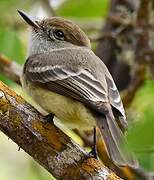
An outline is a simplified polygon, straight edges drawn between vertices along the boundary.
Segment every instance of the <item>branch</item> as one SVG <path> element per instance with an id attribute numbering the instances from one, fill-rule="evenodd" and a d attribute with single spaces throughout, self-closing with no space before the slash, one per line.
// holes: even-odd
<path id="1" fill-rule="evenodd" d="M 2 55 L 0 55 L 0 71 L 6 76 L 13 81 L 18 83 L 19 84 L 20 84 L 20 80 L 21 66 Z M 105 148 L 102 140 L 100 136 L 99 135 L 97 143 L 98 151 L 100 157 L 107 166 L 112 167 L 112 170 L 120 175 L 132 178 L 133 175 L 131 173 L 129 169 L 125 168 L 119 168 L 115 166 L 112 163 L 108 157 L 106 153 L 106 149 Z M 91 142 L 92 136 L 91 131 L 89 134 L 83 135 L 85 134 L 80 134 L 80 132 L 77 132 L 83 139 L 87 146 L 92 146 L 92 140 Z M 140 169 L 136 170 L 131 170 L 139 177 L 143 175 L 141 174 L 146 174 L 146 177 L 149 177 L 149 174 L 142 170 L 143 171 L 143 173 L 138 173 L 138 170 L 141 171 Z M 2 110 L 2 104 L 5 108 L 6 103 L 7 105 L 9 104 L 4 101 L 4 103 L 1 103 L 1 99 L 0 100 L 0 113 Z M 11 117 L 7 117 L 10 122 L 9 118 L 14 119 L 13 117 L 19 117 L 18 116 L 18 113 L 16 116 L 13 112 L 13 116 Z M 32 108 L 31 111 L 25 109 L 23 112 L 30 112 L 35 110 L 31 107 Z M 22 145 L 12 138 L 20 147 L 24 147 Z M 3 92 L 1 92 L 1 85 L 0 87 L 0 98 L 2 98 L 1 95 L 2 97 Z M 152 51 L 145 51 L 147 55 L 148 54 L 154 54 L 150 52 Z M 10 97 L 14 95 L 10 89 L 9 91 L 10 92 L 9 95 L 11 92 L 11 96 Z M 36 116 L 40 115 L 35 109 Z M 8 106 L 6 106 L 9 111 L 10 107 Z M 56 139 L 56 135 L 52 136 Z M 0 122 L 0 130 L 1 128 L 1 121 Z M 11 137 L 10 135 L 6 133 L 6 135 L 10 136 L 11 139 Z M 52 127 L 56 128 L 57 129 L 53 124 Z M 50 133 L 49 131 L 49 135 L 52 131 L 53 132 L 52 129 Z M 26 152 L 27 152 L 27 150 L 23 148 Z M 2 87 L 5 87 L 4 84 Z M 0 118 L 1 120 L 1 115 L 0 114 Z M 55 130 L 54 130 L 55 133 L 57 131 Z M 89 140 L 86 138 L 89 137 Z M 141 178 L 144 179 L 148 179 L 146 178 Z M 19 106 L 13 108 L 15 108 L 15 109 Z M 6 91 L 7 93 L 8 91 L 8 90 Z M 4 111 L 7 112 L 7 110 Z M 12 112 L 8 113 L 11 114 L 11 113 Z M 11 131 L 10 134 L 12 134 Z M 53 145 L 49 146 L 52 147 L 52 146 Z M 26 104 L 29 106 L 27 103 Z M 7 97 L 6 95 L 5 97 Z M 24 101 L 23 99 L 22 101 Z M 29 148 L 28 146 L 27 148 Z M 88 165 L 87 167 L 89 167 Z M 18 99 L 18 96 L 17 97 Z M 16 110 L 15 111 L 16 113 Z M 22 140 L 23 142 L 23 139 Z"/>
<path id="2" fill-rule="evenodd" d="M 18 84 L 20 84 L 20 80 L 21 68 L 22 70 L 21 66 L 13 61 L 11 61 L 6 57 L 5 56 L 0 54 L 0 70 L 1 74 L 3 74 L 9 79 L 10 79 Z"/>
<path id="3" fill-rule="evenodd" d="M 13 81 L 18 83 L 19 85 L 20 83 L 20 78 L 21 70 L 21 66 L 5 57 L 6 56 L 0 55 L 0 71 L 6 76 Z M 122 169 L 115 166 L 110 160 L 107 155 L 106 150 L 101 137 L 99 135 L 97 143 L 98 151 L 100 157 L 105 164 L 106 165 L 113 168 L 112 169 L 112 170 L 120 175 L 124 176 L 129 177 L 133 176 L 129 170 L 125 168 L 122 168 Z M 91 131 L 89 135 L 88 135 L 87 133 L 85 137 L 84 134 L 80 134 L 78 131 L 78 133 L 84 141 L 85 143 L 86 141 L 89 146 L 93 145 L 92 144 L 92 140 L 91 142 L 92 136 Z M 22 147 L 19 142 L 14 141 L 21 147 Z M 89 143 L 87 139 L 85 139 L 89 136 Z M 27 111 L 28 110 L 24 111 L 27 112 Z M 55 137 L 54 135 L 53 137 Z M 1 103 L 0 105 L 1 106 Z M 1 108 L 0 109 L 1 111 Z"/>
<path id="4" fill-rule="evenodd" d="M 124 93 L 123 100 L 125 107 L 129 107 L 129 106 L 134 98 L 134 97 L 136 94 L 138 89 L 143 85 L 145 78 L 147 64 L 145 59 L 146 57 L 143 53 L 145 49 L 149 49 L 149 32 L 146 27 L 147 27 L 149 23 L 150 11 L 150 1 L 148 0 L 141 0 L 140 5 L 138 10 L 137 15 L 136 23 L 141 30 L 142 28 L 142 33 L 139 34 L 138 37 L 136 45 L 135 59 L 134 66 L 135 67 L 131 81 L 127 91 Z"/>
<path id="5" fill-rule="evenodd" d="M 125 51 L 124 50 L 125 46 L 124 46 L 126 41 L 127 42 L 130 38 L 129 39 L 130 33 L 132 37 L 134 33 L 133 31 L 132 33 L 132 28 L 135 26 L 134 21 L 132 21 L 133 14 L 129 11 L 130 7 L 126 8 L 126 1 L 112 0 L 111 0 L 109 14 L 105 24 L 102 29 L 100 33 L 100 36 L 99 41 L 96 48 L 96 53 L 102 60 L 105 63 L 113 77 L 116 84 L 119 90 L 122 90 L 126 88 L 130 80 L 130 76 L 129 74 L 130 68 L 128 64 L 123 60 L 126 58 L 121 57 L 122 52 L 127 52 Z M 105 33 L 110 34 L 110 36 L 104 36 Z M 124 40 L 124 42 L 121 41 Z M 123 76 L 120 75 L 123 74 Z"/>
<path id="6" fill-rule="evenodd" d="M 30 155 L 40 164 L 56 177 L 56 178 L 61 179 L 91 179 L 98 178 L 102 179 L 106 178 L 113 179 L 119 179 L 116 175 L 108 170 L 101 162 L 95 159 L 89 157 L 87 153 L 59 129 L 55 125 L 50 123 L 44 122 L 43 116 L 30 105 L 27 103 L 19 96 L 0 81 L 0 130 L 6 134 L 10 138 L 15 142 Z"/>
<path id="7" fill-rule="evenodd" d="M 133 22 L 132 18 L 129 17 L 129 18 L 126 17 L 125 19 L 120 16 L 121 15 L 117 15 L 113 14 L 115 15 L 110 14 L 108 17 L 108 21 L 109 21 L 115 25 L 119 25 L 125 27 L 134 27 L 136 25 L 134 21 Z"/>

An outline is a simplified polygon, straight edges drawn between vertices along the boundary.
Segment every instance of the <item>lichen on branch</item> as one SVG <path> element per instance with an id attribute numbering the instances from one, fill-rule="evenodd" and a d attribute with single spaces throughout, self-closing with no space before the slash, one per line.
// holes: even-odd
<path id="1" fill-rule="evenodd" d="M 86 152 L 69 137 L 65 134 L 52 123 L 45 122 L 44 117 L 21 97 L 0 81 L 0 130 L 3 132 L 16 143 L 31 156 L 41 165 L 49 171 L 52 175 L 58 179 L 95 179 L 110 179 L 114 180 L 120 179 L 100 162 L 100 161 L 93 158 L 89 157 L 88 153 Z"/>

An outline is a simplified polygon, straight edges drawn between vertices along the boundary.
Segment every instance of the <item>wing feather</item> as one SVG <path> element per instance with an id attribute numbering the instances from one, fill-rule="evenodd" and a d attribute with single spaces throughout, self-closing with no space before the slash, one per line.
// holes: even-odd
<path id="1" fill-rule="evenodd" d="M 97 58 L 93 53 L 90 53 L 84 49 L 84 53 L 79 53 L 83 50 L 70 49 L 64 53 L 63 50 L 59 50 L 46 54 L 40 54 L 31 56 L 27 61 L 24 71 L 28 80 L 33 82 L 40 83 L 45 86 L 46 86 L 51 90 L 57 91 L 61 94 L 73 98 L 75 97 L 77 100 L 88 103 L 89 101 L 89 105 L 96 109 L 103 109 L 98 106 L 102 106 L 103 102 L 109 102 L 118 112 L 121 120 L 121 124 L 126 124 L 125 116 L 125 112 L 123 107 L 119 93 L 114 83 L 110 74 L 103 63 L 99 59 L 99 58 L 95 61 L 92 59 Z M 83 63 L 82 59 L 86 59 L 84 58 L 88 58 L 89 63 Z M 95 72 L 99 69 L 99 75 Z M 71 56 L 73 52 L 74 56 Z M 82 62 L 82 68 L 80 67 Z M 52 60 L 51 62 L 50 57 Z M 82 55 L 85 54 L 85 56 Z M 68 92 L 71 91 L 71 93 Z"/>
<path id="2" fill-rule="evenodd" d="M 99 109 L 99 111 L 102 111 L 103 107 L 99 108 L 97 107 L 101 105 L 99 104 L 103 104 L 103 102 L 107 102 L 108 100 L 107 94 L 104 87 L 101 84 L 87 69 L 81 69 L 77 71 L 76 72 L 69 69 L 64 65 L 57 65 L 53 66 L 48 64 L 44 59 L 41 64 L 37 62 L 37 57 L 33 57 L 33 59 L 29 60 L 28 64 L 29 68 L 25 69 L 25 72 L 27 79 L 35 83 L 39 83 L 47 88 L 52 91 L 54 91 L 66 96 L 77 99 L 77 100 L 85 103 L 92 107 L 94 109 Z M 32 63 L 33 65 L 30 64 Z"/>

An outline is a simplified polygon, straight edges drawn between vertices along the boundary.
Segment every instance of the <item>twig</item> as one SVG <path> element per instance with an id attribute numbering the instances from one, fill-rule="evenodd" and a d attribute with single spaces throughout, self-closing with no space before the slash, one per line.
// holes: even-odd
<path id="1" fill-rule="evenodd" d="M 20 84 L 20 77 L 19 77 L 21 70 L 21 66 L 12 61 L 9 60 L 9 59 L 2 55 L 0 55 L 0 68 L 4 70 L 2 71 L 0 71 L 2 73 L 13 81 L 18 82 L 16 83 Z M 122 168 L 122 169 L 115 166 L 110 160 L 106 152 L 105 146 L 100 136 L 98 134 L 98 139 L 97 143 L 98 151 L 100 158 L 101 159 L 102 159 L 106 166 L 112 167 L 112 170 L 120 175 L 127 177 L 131 177 L 133 176 L 130 171 L 130 170 L 126 168 Z M 83 141 L 88 143 L 85 145 L 92 145 L 92 141 L 91 140 L 92 136 L 90 132 L 89 131 L 89 135 L 86 134 L 86 138 L 83 133 L 82 135 L 79 131 L 78 134 L 85 140 Z M 0 112 L 2 112 L 3 108 L 4 105 L 4 107 L 6 106 L 9 110 L 10 108 L 10 106 L 8 106 L 8 103 L 3 103 L 1 105 L 1 99 L 0 100 Z M 18 119 L 18 114 L 15 115 L 12 111 L 9 111 L 9 116 L 10 115 L 14 115 L 10 117 L 7 117 L 8 121 L 11 123 L 9 119 L 10 118 L 13 120 L 14 118 L 13 117 L 17 117 Z M 52 130 L 53 126 L 57 129 L 54 125 L 50 125 L 52 126 L 52 128 L 49 128 L 51 132 L 46 132 L 46 134 L 53 132 L 53 133 L 57 131 L 56 130 Z M 11 92 L 11 96 L 14 96 L 18 98 L 18 96 L 13 94 L 15 94 L 14 92 L 12 95 L 12 91 L 10 90 L 9 90 Z M 37 111 L 32 108 L 33 113 L 35 111 L 34 116 L 36 112 L 37 117 L 38 116 Z M 20 143 L 16 142 L 18 145 L 24 149 L 22 145 Z M 29 110 L 25 110 L 28 108 L 24 109 L 23 108 L 23 112 L 29 112 Z M 12 64 L 16 64 L 15 67 L 17 68 L 11 68 L 9 67 L 13 67 Z M 147 177 L 151 177 L 145 172 L 143 173 L 146 174 Z M 0 92 L 0 98 L 2 98 L 3 97 L 1 97 L 3 93 L 1 94 Z M 87 136 L 89 136 L 89 140 L 86 139 Z M 135 174 L 135 171 L 139 172 L 136 170 L 132 170 Z M 21 107 L 22 107 L 21 104 L 19 107 L 22 111 Z M 16 108 L 19 106 L 16 104 L 17 107 L 13 107 Z M 7 110 L 3 110 L 6 112 L 8 112 Z M 0 128 L 1 126 L 1 120 L 0 122 Z M 0 121 L 1 119 L 1 114 L 0 115 Z M 39 119 L 41 119 L 39 116 L 38 120 Z M 52 137 L 55 138 L 55 135 Z M 52 144 L 49 146 L 52 147 Z M 45 126 L 42 128 L 46 128 Z M 10 132 L 10 134 L 14 135 Z M 25 113 L 24 117 L 26 115 Z M 19 131 L 15 132 L 18 133 L 18 132 Z M 9 136 L 10 138 L 12 137 L 10 136 Z M 148 52 L 147 50 L 146 52 Z M 6 91 L 8 92 L 8 90 Z M 22 101 L 24 101 L 23 99 Z M 7 104 L 7 106 L 5 105 Z M 27 148 L 29 148 L 28 146 Z M 12 97 L 11 98 L 12 100 Z M 13 101 L 14 103 L 14 100 Z M 30 113 L 31 115 L 31 112 Z M 40 113 L 39 115 L 40 116 Z M 42 115 L 41 116 L 42 118 Z M 42 121 L 41 122 L 42 124 Z M 20 135 L 20 132 L 19 133 Z M 22 140 L 23 142 L 23 139 Z M 25 150 L 26 152 L 26 149 Z"/>
<path id="2" fill-rule="evenodd" d="M 132 169 L 132 173 L 133 171 L 137 178 L 138 176 L 138 179 L 147 180 L 153 180 L 154 178 L 154 173 L 152 172 L 148 172 L 148 173 L 142 168 L 137 168 L 139 169 L 134 169 L 136 170 Z"/>
<path id="3" fill-rule="evenodd" d="M 152 27 L 149 21 L 149 11 L 150 13 L 149 5 L 150 1 L 146 0 L 141 0 L 140 8 L 133 8 L 133 12 L 131 7 L 134 7 L 134 2 L 138 1 L 130 1 L 128 6 L 127 0 L 122 1 L 116 0 L 112 0 L 108 18 L 105 25 L 102 29 L 100 38 L 99 39 L 98 45 L 96 49 L 96 53 L 108 67 L 113 76 L 114 79 L 120 90 L 127 89 L 123 94 L 123 100 L 125 107 L 128 107 L 131 103 L 139 88 L 143 85 L 145 78 L 145 74 L 147 65 L 149 65 L 152 59 L 153 54 L 150 49 L 148 45 L 149 41 L 149 34 Z M 151 177 L 144 169 L 142 173 L 139 173 L 138 169 L 132 171 L 129 167 L 125 169 L 129 172 L 129 177 L 122 168 L 122 175 L 124 175 L 126 179 L 134 179 L 136 175 L 140 179 L 150 179 Z M 134 62 L 132 68 L 133 69 L 132 78 L 129 74 L 130 68 L 126 63 L 124 65 L 124 58 L 121 54 L 127 52 L 127 47 L 132 48 L 131 52 L 132 51 L 134 56 L 131 56 L 131 62 L 133 57 Z M 119 36 L 111 36 L 105 37 L 104 34 L 112 32 L 113 33 L 121 26 L 125 28 L 121 33 L 117 34 Z M 112 163 L 110 163 L 106 156 L 103 156 L 107 158 L 102 162 L 109 163 L 109 167 L 112 167 Z M 97 145 L 99 146 L 100 154 L 103 150 L 102 145 Z M 122 8 L 127 11 L 121 11 L 117 9 Z M 137 19 L 135 19 L 134 15 L 137 15 Z M 145 49 L 146 52 L 150 51 L 149 53 L 145 53 Z M 142 177 L 143 174 L 147 175 Z M 102 141 L 99 142 L 102 144 Z"/>
<path id="4" fill-rule="evenodd" d="M 14 77 L 13 73 L 14 74 L 16 74 L 16 70 L 17 72 L 21 70 L 21 66 L 19 65 L 16 66 L 19 68 L 11 68 L 9 71 L 9 68 L 13 65 L 11 65 L 12 63 L 15 64 L 15 62 L 11 61 L 7 58 L 2 55 L 0 55 L 1 59 L 0 57 L 0 67 L 4 69 L 2 73 L 4 73 L 2 74 L 8 77 L 13 81 L 15 81 L 19 83 L 20 85 L 20 80 L 19 73 L 14 80 L 13 76 Z M 99 135 L 98 137 L 98 141 L 97 143 L 99 155 L 102 160 L 106 163 L 107 166 L 109 162 L 110 163 L 112 163 L 107 155 L 105 147 L 102 141 L 102 139 Z M 87 146 L 91 146 L 91 148 L 93 143 L 92 141 L 93 133 L 91 132 L 89 132 L 89 142 L 88 141 L 87 136 L 88 138 L 88 134 L 85 135 L 85 133 L 80 133 L 79 131 L 75 131 L 82 139 L 83 137 L 84 142 L 85 142 L 90 143 L 85 145 Z M 8 75 L 11 71 L 12 76 Z M 3 68 L 3 66 L 6 67 L 8 68 Z M 3 63 L 4 62 L 6 63 Z"/>
<path id="5" fill-rule="evenodd" d="M 6 57 L 5 56 L 0 54 L 0 73 L 3 74 L 8 78 L 19 84 L 20 84 L 20 80 L 21 68 L 22 70 L 21 66 L 13 61 L 11 61 Z"/>
<path id="6" fill-rule="evenodd" d="M 117 15 L 116 16 L 114 15 L 109 15 L 108 17 L 108 21 L 110 21 L 114 24 L 116 25 L 120 25 L 121 27 L 121 25 L 125 27 L 134 27 L 136 25 L 134 21 L 130 18 L 125 18 L 125 19 Z"/>
<path id="7" fill-rule="evenodd" d="M 6 134 L 10 138 L 15 142 L 38 162 L 57 178 L 65 180 L 70 179 L 105 179 L 107 178 L 112 179 L 121 179 L 115 175 L 115 174 L 111 172 L 99 161 L 95 159 L 88 157 L 87 153 L 59 129 L 53 124 L 44 122 L 43 116 L 30 105 L 27 103 L 19 96 L 0 81 L 0 130 Z"/>

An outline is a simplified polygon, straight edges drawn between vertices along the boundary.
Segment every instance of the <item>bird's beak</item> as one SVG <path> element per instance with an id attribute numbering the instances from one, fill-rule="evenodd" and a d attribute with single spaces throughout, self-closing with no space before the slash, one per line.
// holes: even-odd
<path id="1" fill-rule="evenodd" d="M 38 23 L 37 25 L 37 20 L 34 18 L 29 16 L 29 15 L 22 11 L 18 10 L 18 12 L 21 16 L 30 26 L 35 28 L 38 29 L 39 27 Z"/>

